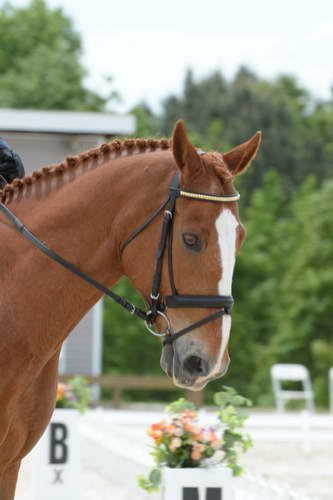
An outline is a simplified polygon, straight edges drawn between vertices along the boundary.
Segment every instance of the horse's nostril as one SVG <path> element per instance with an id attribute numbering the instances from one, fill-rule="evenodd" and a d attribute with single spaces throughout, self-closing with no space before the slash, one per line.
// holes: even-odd
<path id="1" fill-rule="evenodd" d="M 189 356 L 184 362 L 184 369 L 189 373 L 193 375 L 202 376 L 206 375 L 208 371 L 208 363 L 203 359 L 197 356 Z"/>

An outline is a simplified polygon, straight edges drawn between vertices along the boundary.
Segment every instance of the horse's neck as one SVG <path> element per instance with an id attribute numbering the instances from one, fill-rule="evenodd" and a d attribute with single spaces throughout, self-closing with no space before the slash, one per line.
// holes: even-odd
<path id="1" fill-rule="evenodd" d="M 152 185 L 162 186 L 157 181 L 159 168 L 151 169 L 147 177 L 146 164 L 143 157 L 123 158 L 101 166 L 80 176 L 72 182 L 65 183 L 37 202 L 35 196 L 11 203 L 10 207 L 17 216 L 21 218 L 29 229 L 49 247 L 107 286 L 112 286 L 123 273 L 119 255 L 119 245 L 138 222 L 138 207 L 142 207 L 142 217 L 146 216 L 157 201 L 152 199 Z M 61 343 L 79 320 L 98 300 L 101 294 L 36 249 L 9 225 L 0 223 L 0 236 L 6 243 L 6 255 L 1 257 L 4 265 L 0 274 L 1 323 L 6 324 L 12 341 L 17 342 L 27 351 L 47 359 Z"/>

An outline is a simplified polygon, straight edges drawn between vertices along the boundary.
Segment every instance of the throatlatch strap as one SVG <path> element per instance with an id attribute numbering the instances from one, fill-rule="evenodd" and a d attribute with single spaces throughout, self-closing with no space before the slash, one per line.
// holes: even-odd
<path id="1" fill-rule="evenodd" d="M 167 198 L 158 209 L 145 220 L 143 224 L 133 231 L 129 236 L 122 244 L 120 248 L 120 253 L 124 252 L 123 251 L 128 245 L 133 240 L 154 220 L 168 203 L 170 199 L 171 198 Z"/>

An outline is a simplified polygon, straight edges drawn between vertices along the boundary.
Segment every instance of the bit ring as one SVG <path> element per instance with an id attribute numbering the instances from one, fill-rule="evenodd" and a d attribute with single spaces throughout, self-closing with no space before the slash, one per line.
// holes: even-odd
<path id="1" fill-rule="evenodd" d="M 157 314 L 163 318 L 166 324 L 166 329 L 164 332 L 160 333 L 153 330 L 148 323 L 146 319 L 145 321 L 145 325 L 149 332 L 158 337 L 163 337 L 169 335 L 170 335 L 171 328 L 171 324 L 169 319 L 167 316 L 167 315 L 160 311 L 157 311 Z"/>

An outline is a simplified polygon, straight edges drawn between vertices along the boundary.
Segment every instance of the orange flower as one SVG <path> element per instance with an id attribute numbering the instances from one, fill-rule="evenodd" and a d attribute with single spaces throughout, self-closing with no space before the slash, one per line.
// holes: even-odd
<path id="1" fill-rule="evenodd" d="M 195 432 L 196 428 L 194 424 L 186 422 L 185 421 L 184 426 L 185 431 L 190 432 Z"/>
<path id="2" fill-rule="evenodd" d="M 191 458 L 194 460 L 200 460 L 202 456 L 203 450 L 204 452 L 205 447 L 204 445 L 196 442 L 194 442 L 193 445 L 191 454 Z"/>
<path id="3" fill-rule="evenodd" d="M 58 383 L 57 389 L 56 400 L 57 401 L 64 397 L 64 396 L 66 389 L 66 385 L 62 383 Z"/>
<path id="4" fill-rule="evenodd" d="M 201 453 L 204 451 L 205 447 L 203 444 L 195 442 L 193 445 L 193 450 L 198 451 Z"/>
<path id="5" fill-rule="evenodd" d="M 198 441 L 203 441 L 204 437 L 204 435 L 203 431 L 200 431 L 194 434 L 194 438 Z"/>
<path id="6" fill-rule="evenodd" d="M 162 421 L 151 425 L 151 429 L 154 430 L 161 430 L 164 426 L 164 422 Z"/>
<path id="7" fill-rule="evenodd" d="M 150 436 L 154 439 L 155 443 L 156 444 L 160 444 L 162 441 L 163 434 L 161 430 L 151 430 L 149 433 Z"/>
<path id="8" fill-rule="evenodd" d="M 191 458 L 194 460 L 200 460 L 201 456 L 202 456 L 199 450 L 194 449 L 191 453 Z"/>
<path id="9" fill-rule="evenodd" d="M 209 441 L 213 441 L 212 442 L 217 440 L 218 439 L 219 439 L 216 433 L 213 431 L 214 432 L 210 432 L 209 435 Z"/>

